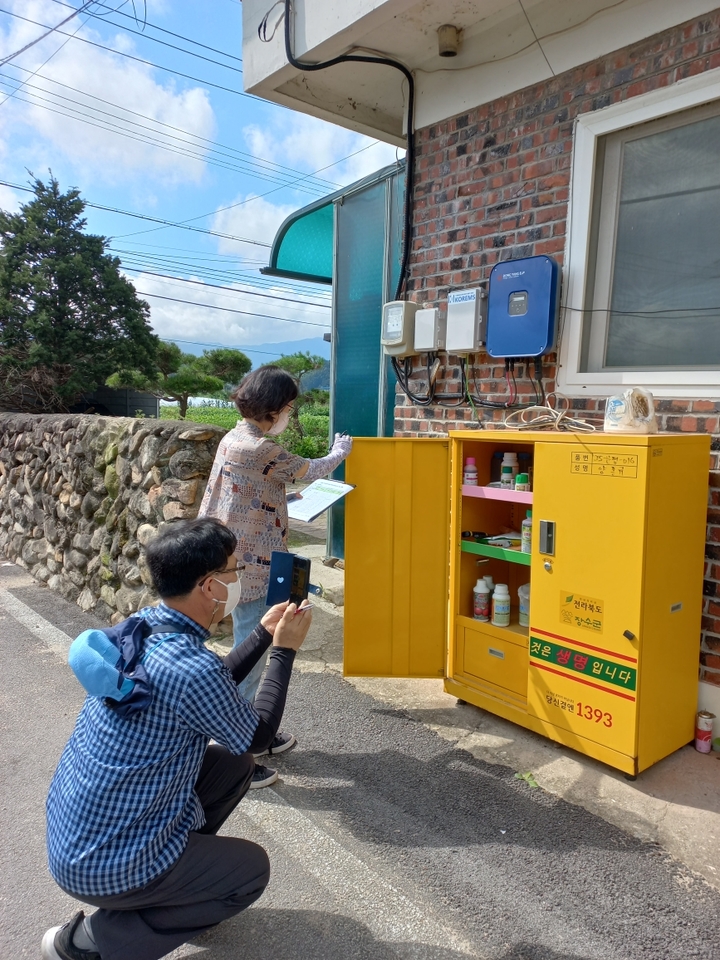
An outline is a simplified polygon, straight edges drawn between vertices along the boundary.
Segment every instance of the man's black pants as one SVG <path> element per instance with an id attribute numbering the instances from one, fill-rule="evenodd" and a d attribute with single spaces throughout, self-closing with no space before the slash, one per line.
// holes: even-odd
<path id="1" fill-rule="evenodd" d="M 97 897 L 70 895 L 99 908 L 92 916 L 92 928 L 102 960 L 157 960 L 200 933 L 245 909 L 261 896 L 269 880 L 269 860 L 263 848 L 245 839 L 214 836 L 249 788 L 254 769 L 253 754 L 234 755 L 219 745 L 208 746 L 195 788 L 206 815 L 206 823 L 199 831 L 191 833 L 185 850 L 175 865 L 145 887 L 113 896 Z"/>

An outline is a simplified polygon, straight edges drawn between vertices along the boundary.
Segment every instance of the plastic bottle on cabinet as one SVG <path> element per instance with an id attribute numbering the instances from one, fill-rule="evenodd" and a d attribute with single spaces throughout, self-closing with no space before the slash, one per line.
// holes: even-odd
<path id="1" fill-rule="evenodd" d="M 473 590 L 473 618 L 480 621 L 487 622 L 490 620 L 490 598 L 491 594 L 488 585 L 484 579 L 479 578 Z"/>
<path id="2" fill-rule="evenodd" d="M 492 598 L 492 624 L 496 626 L 505 627 L 510 625 L 510 618 L 511 600 L 507 584 L 498 583 L 495 588 Z"/>
<path id="3" fill-rule="evenodd" d="M 530 488 L 529 475 L 526 473 L 518 473 L 515 480 L 515 484 L 514 488 L 516 491 L 529 492 Z"/>
<path id="4" fill-rule="evenodd" d="M 503 464 L 501 471 L 501 488 L 506 489 L 512 489 L 514 484 L 512 469 L 510 465 Z"/>
<path id="5" fill-rule="evenodd" d="M 519 467 L 518 472 L 521 473 L 527 473 L 529 477 L 530 489 L 532 489 L 533 473 L 533 460 L 531 455 L 522 451 L 518 456 Z"/>
<path id="6" fill-rule="evenodd" d="M 519 471 L 518 455 L 513 452 L 504 452 L 501 468 L 501 480 L 502 478 L 502 468 L 509 466 L 511 469 L 511 474 L 513 482 Z"/>
<path id="7" fill-rule="evenodd" d="M 530 592 L 530 584 L 528 583 L 518 587 L 519 611 L 518 623 L 522 626 L 529 626 Z"/>
<path id="8" fill-rule="evenodd" d="M 521 552 L 528 554 L 532 552 L 531 543 L 532 545 L 532 511 L 528 510 L 526 514 L 526 519 L 523 520 L 521 526 Z"/>
<path id="9" fill-rule="evenodd" d="M 475 458 L 473 457 L 466 457 L 463 475 L 463 485 L 478 485 L 478 473 Z"/>

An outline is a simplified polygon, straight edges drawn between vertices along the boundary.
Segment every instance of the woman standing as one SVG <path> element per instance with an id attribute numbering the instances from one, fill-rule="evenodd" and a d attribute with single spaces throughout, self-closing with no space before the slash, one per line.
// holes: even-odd
<path id="1" fill-rule="evenodd" d="M 270 364 L 248 374 L 231 395 L 243 419 L 220 441 L 199 515 L 216 517 L 228 526 L 237 538 L 236 557 L 244 566 L 241 600 L 233 612 L 234 647 L 243 642 L 266 612 L 265 598 L 268 586 L 272 551 L 286 551 L 288 525 L 286 484 L 301 478 L 311 481 L 329 475 L 348 455 L 352 447 L 352 438 L 336 436 L 329 454 L 325 458 L 309 459 L 289 453 L 272 438 L 286 430 L 298 392 L 297 382 L 284 370 Z M 239 686 L 241 695 L 252 702 L 257 691 L 266 661 L 262 659 Z M 257 763 L 252 788 L 267 786 L 277 780 L 277 771 Z M 268 753 L 282 753 L 296 744 L 295 736 L 279 732 L 269 749 Z"/>

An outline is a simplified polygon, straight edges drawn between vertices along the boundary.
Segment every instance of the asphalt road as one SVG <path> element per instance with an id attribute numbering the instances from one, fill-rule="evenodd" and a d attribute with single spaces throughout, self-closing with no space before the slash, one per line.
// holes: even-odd
<path id="1" fill-rule="evenodd" d="M 273 871 L 267 894 L 248 911 L 172 954 L 174 958 L 196 956 L 214 960 L 405 960 L 460 960 L 469 956 L 503 960 L 720 960 L 720 894 L 668 858 L 658 847 L 638 841 L 588 813 L 515 779 L 508 768 L 486 764 L 456 749 L 398 711 L 389 710 L 330 674 L 296 673 L 283 726 L 298 735 L 299 747 L 277 762 L 283 781 L 246 798 L 226 825 L 225 832 L 257 840 L 269 850 Z M 65 663 L 66 638 L 97 622 L 28 579 L 23 570 L 0 563 L 1 745 L 0 958 L 38 957 L 43 930 L 70 917 L 76 905 L 52 882 L 46 867 L 44 844 L 44 800 L 49 780 L 82 701 L 82 692 Z"/>

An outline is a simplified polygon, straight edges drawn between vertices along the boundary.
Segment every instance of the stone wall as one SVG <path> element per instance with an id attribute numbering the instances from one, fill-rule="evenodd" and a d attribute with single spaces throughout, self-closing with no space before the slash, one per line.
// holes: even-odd
<path id="1" fill-rule="evenodd" d="M 116 622 L 155 599 L 140 548 L 153 537 L 162 522 L 197 515 L 217 445 L 225 432 L 221 428 L 175 421 L 101 417 L 88 415 L 48 415 L 0 414 L 0 553 L 31 571 L 32 575 L 86 611 L 93 610 L 99 617 Z"/>

